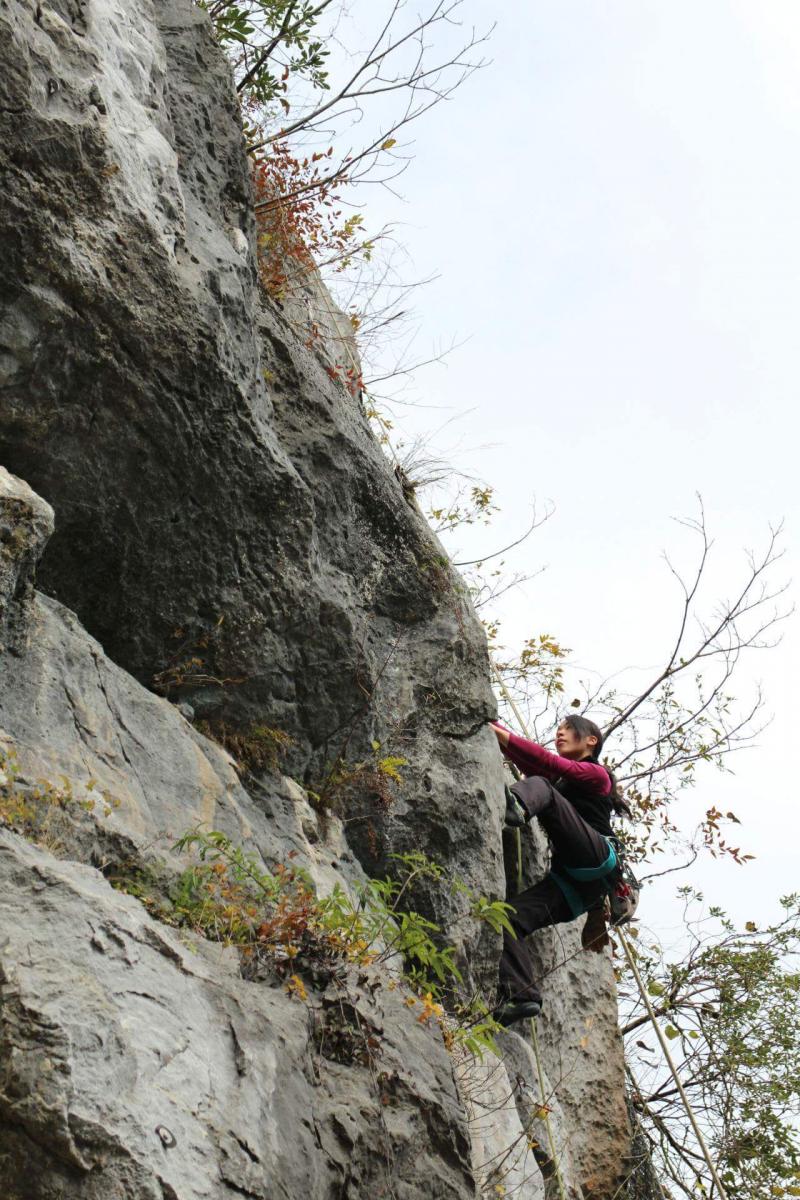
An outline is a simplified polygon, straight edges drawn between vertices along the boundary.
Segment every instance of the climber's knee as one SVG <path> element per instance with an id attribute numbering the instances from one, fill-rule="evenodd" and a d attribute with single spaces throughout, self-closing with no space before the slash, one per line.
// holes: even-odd
<path id="1" fill-rule="evenodd" d="M 528 815 L 529 818 L 541 814 L 552 804 L 554 791 L 553 786 L 550 782 L 540 777 L 533 777 L 517 781 L 511 786 L 510 790 Z"/>
<path id="2" fill-rule="evenodd" d="M 545 879 L 515 896 L 511 902 L 512 910 L 509 914 L 510 921 L 518 938 L 523 938 L 540 929 L 574 919 L 573 915 L 560 889 L 549 874 Z"/>

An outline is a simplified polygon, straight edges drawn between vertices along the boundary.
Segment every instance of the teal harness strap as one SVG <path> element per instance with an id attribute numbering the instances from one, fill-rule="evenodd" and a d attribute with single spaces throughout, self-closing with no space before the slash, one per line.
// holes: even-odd
<path id="1" fill-rule="evenodd" d="M 585 881 L 589 881 L 601 878 L 613 871 L 617 864 L 617 857 L 613 844 L 609 843 L 609 853 L 603 863 L 596 867 L 588 868 L 577 868 L 563 867 L 564 871 L 572 878 L 580 882 Z"/>
<path id="2" fill-rule="evenodd" d="M 550 877 L 558 886 L 571 910 L 573 918 L 578 917 L 587 910 L 586 905 L 577 891 L 569 881 L 557 872 L 550 870 Z"/>
<path id="3" fill-rule="evenodd" d="M 609 842 L 609 852 L 603 863 L 596 867 L 586 868 L 570 868 L 563 865 L 562 869 L 571 879 L 566 878 L 560 872 L 551 870 L 550 876 L 559 888 L 571 910 L 574 919 L 587 911 L 587 904 L 570 881 L 585 882 L 603 878 L 614 870 L 617 864 L 617 856 L 613 845 Z"/>

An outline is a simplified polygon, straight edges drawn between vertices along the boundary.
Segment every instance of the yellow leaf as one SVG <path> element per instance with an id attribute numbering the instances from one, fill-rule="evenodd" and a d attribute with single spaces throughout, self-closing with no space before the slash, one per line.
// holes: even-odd
<path id="1" fill-rule="evenodd" d="M 286 990 L 290 995 L 294 995 L 302 1001 L 307 1000 L 307 990 L 303 982 L 297 974 L 292 974 L 284 985 Z"/>
<path id="2" fill-rule="evenodd" d="M 381 148 L 383 150 L 389 150 L 396 145 L 396 139 L 392 138 L 388 138 L 382 143 Z"/>

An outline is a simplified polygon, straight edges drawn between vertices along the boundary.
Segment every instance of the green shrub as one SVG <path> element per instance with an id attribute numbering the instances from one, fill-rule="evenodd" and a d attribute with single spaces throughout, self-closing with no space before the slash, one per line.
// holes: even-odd
<path id="1" fill-rule="evenodd" d="M 307 998 L 306 980 L 323 984 L 349 965 L 378 968 L 396 964 L 402 968 L 398 977 L 389 976 L 385 985 L 390 990 L 400 989 L 408 1007 L 416 1010 L 419 1023 L 437 1022 L 448 1050 L 458 1045 L 477 1055 L 496 1048 L 493 1039 L 497 1027 L 486 1009 L 475 1003 L 447 1014 L 440 999 L 447 982 L 461 979 L 451 946 L 442 946 L 439 927 L 416 912 L 404 910 L 400 904 L 414 882 L 422 878 L 444 880 L 444 869 L 420 852 L 394 856 L 398 878 L 366 881 L 353 897 L 338 884 L 328 896 L 318 896 L 307 874 L 295 866 L 279 865 L 270 873 L 221 832 L 196 830 L 186 833 L 173 847 L 178 851 L 195 851 L 198 861 L 184 871 L 171 894 L 176 920 L 206 937 L 239 948 L 245 974 L 253 974 L 258 965 L 267 963 L 283 981 L 289 993 L 303 999 Z M 474 896 L 462 883 L 456 889 L 469 894 L 475 919 L 487 922 L 495 931 L 510 929 L 505 903 Z"/>

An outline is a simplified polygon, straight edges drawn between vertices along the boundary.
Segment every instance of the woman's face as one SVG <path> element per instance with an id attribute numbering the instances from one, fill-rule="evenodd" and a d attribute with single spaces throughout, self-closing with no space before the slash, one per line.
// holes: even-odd
<path id="1" fill-rule="evenodd" d="M 586 757 L 590 757 L 597 743 L 597 738 L 592 735 L 583 738 L 579 737 L 572 727 L 566 722 L 562 722 L 558 727 L 555 740 L 556 752 L 563 757 L 575 760 L 580 760 Z"/>

